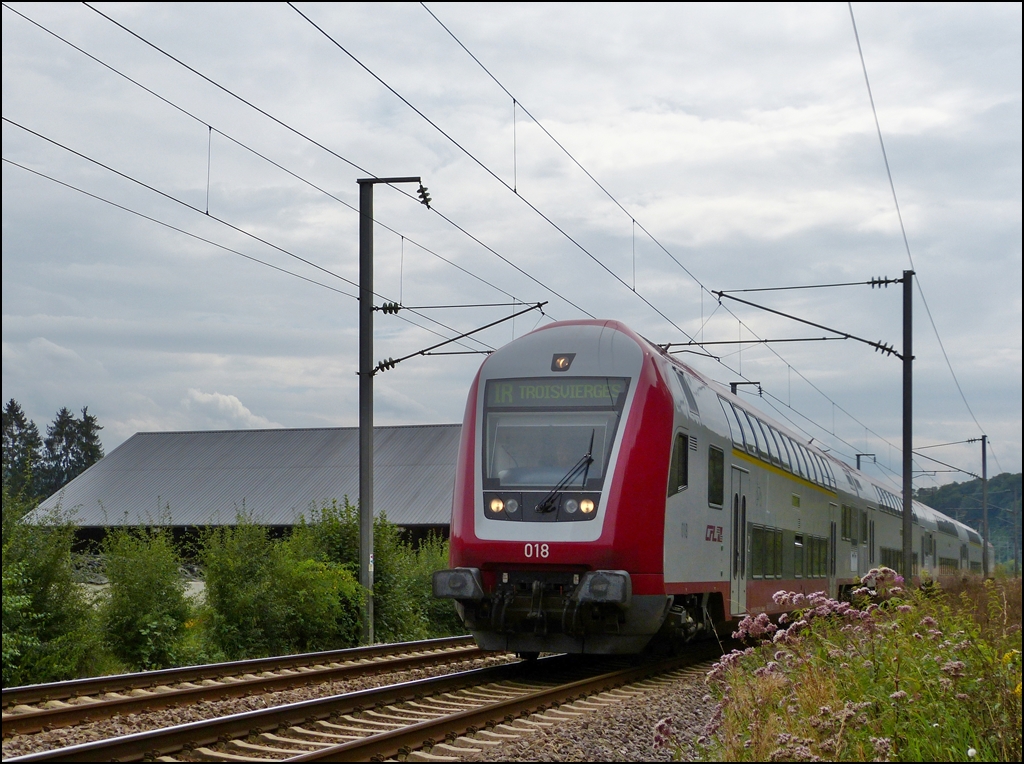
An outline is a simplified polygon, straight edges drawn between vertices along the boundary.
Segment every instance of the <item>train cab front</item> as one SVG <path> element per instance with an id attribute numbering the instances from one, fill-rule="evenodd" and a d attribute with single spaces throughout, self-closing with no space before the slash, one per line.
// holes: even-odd
<path id="1" fill-rule="evenodd" d="M 434 573 L 434 595 L 455 600 L 461 617 L 482 648 L 518 652 L 628 653 L 641 651 L 665 615 L 665 596 L 638 596 L 633 577 L 647 565 L 660 565 L 660 549 L 644 550 L 623 542 L 623 522 L 616 523 L 623 487 L 616 484 L 624 434 L 639 384 L 644 358 L 640 345 L 624 332 L 596 323 L 551 327 L 523 337 L 491 355 L 481 369 L 467 405 L 453 507 L 450 569 Z"/>

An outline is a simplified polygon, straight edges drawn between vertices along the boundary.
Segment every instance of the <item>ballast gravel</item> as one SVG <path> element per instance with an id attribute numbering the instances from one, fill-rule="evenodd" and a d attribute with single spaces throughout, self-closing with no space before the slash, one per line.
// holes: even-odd
<path id="1" fill-rule="evenodd" d="M 686 675 L 663 687 L 647 690 L 633 698 L 622 700 L 603 709 L 590 712 L 577 719 L 563 721 L 517 740 L 505 742 L 481 754 L 465 755 L 462 760 L 489 761 L 553 761 L 564 762 L 615 761 L 671 761 L 677 752 L 682 760 L 693 760 L 695 740 L 702 732 L 713 711 L 714 704 L 702 700 L 706 693 L 702 675 Z M 667 747 L 654 747 L 654 730 L 659 721 L 671 716 L 672 739 Z"/>
<path id="2" fill-rule="evenodd" d="M 405 671 L 365 676 L 339 681 L 316 684 L 282 691 L 214 701 L 202 701 L 192 705 L 117 716 L 77 726 L 26 735 L 16 735 L 2 741 L 2 756 L 4 760 L 16 756 L 151 730 L 296 702 L 352 692 L 392 684 L 507 663 L 517 660 L 511 653 L 501 655 L 444 664 Z"/>
<path id="3" fill-rule="evenodd" d="M 695 740 L 701 733 L 713 710 L 713 704 L 703 700 L 706 692 L 701 674 L 686 674 L 663 686 L 644 690 L 638 694 L 572 720 L 563 721 L 477 754 L 468 752 L 459 758 L 465 761 L 672 761 L 674 754 L 683 760 L 693 759 Z M 87 742 L 293 702 L 512 661 L 512 656 L 505 655 L 442 666 L 354 679 L 235 699 L 203 702 L 187 707 L 127 715 L 72 728 L 16 737 L 3 742 L 3 758 Z M 655 747 L 654 730 L 659 721 L 671 716 L 672 739 L 668 746 Z"/>

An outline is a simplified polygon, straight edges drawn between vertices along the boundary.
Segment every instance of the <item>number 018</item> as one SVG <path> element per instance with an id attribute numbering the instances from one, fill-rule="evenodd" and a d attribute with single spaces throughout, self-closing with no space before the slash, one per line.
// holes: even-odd
<path id="1" fill-rule="evenodd" d="M 550 552 L 548 544 L 534 543 L 526 543 L 524 553 L 526 558 L 548 558 Z"/>

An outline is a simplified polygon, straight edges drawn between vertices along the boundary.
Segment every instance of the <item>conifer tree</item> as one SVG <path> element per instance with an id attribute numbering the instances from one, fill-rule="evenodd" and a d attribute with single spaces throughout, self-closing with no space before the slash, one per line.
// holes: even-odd
<path id="1" fill-rule="evenodd" d="M 12 398 L 2 410 L 3 446 L 2 480 L 10 496 L 20 496 L 28 499 L 33 498 L 39 493 L 36 489 L 39 482 L 43 443 L 36 424 L 28 419 L 19 403 Z"/>
<path id="2" fill-rule="evenodd" d="M 40 496 L 51 496 L 105 455 L 99 437 L 100 426 L 96 417 L 88 413 L 88 407 L 83 408 L 80 420 L 68 409 L 63 406 L 57 413 L 54 420 L 47 428 L 47 435 L 44 441 L 44 453 Z"/>

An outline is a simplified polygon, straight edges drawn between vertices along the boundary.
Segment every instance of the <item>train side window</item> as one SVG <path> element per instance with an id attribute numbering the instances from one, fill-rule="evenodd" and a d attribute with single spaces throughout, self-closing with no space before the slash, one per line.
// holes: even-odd
<path id="1" fill-rule="evenodd" d="M 826 459 L 818 454 L 813 454 L 818 463 L 818 467 L 822 480 L 822 485 L 831 488 L 835 489 L 835 481 Z"/>
<path id="2" fill-rule="evenodd" d="M 811 452 L 801 444 L 800 448 L 808 467 L 808 478 L 813 482 L 820 484 L 821 480 Z"/>
<path id="3" fill-rule="evenodd" d="M 689 436 L 685 433 L 677 433 L 674 444 L 671 459 L 667 496 L 673 496 L 688 487 L 688 470 Z"/>
<path id="4" fill-rule="evenodd" d="M 738 429 L 731 404 L 719 396 L 719 401 L 728 426 L 730 430 L 730 434 L 732 439 L 735 444 L 742 448 L 743 447 L 742 436 Z"/>
<path id="5" fill-rule="evenodd" d="M 747 417 L 748 425 L 753 435 L 757 455 L 767 460 L 769 456 L 766 450 L 763 433 L 760 433 L 756 418 L 755 418 L 743 411 L 739 412 Z"/>
<path id="6" fill-rule="evenodd" d="M 866 510 L 860 510 L 860 535 L 862 544 L 867 544 L 868 540 L 868 518 Z"/>
<path id="7" fill-rule="evenodd" d="M 776 464 L 781 464 L 781 459 L 778 452 L 778 448 L 775 442 L 769 426 L 760 420 L 756 420 L 760 427 L 771 461 Z"/>
<path id="8" fill-rule="evenodd" d="M 751 555 L 750 572 L 752 578 L 763 578 L 765 573 L 765 529 L 758 526 L 751 526 L 750 534 L 751 536 Z"/>
<path id="9" fill-rule="evenodd" d="M 854 526 L 853 512 L 853 508 L 844 504 L 842 508 L 841 538 L 844 540 L 851 540 L 856 541 Z"/>
<path id="10" fill-rule="evenodd" d="M 802 477 L 807 478 L 806 466 L 803 461 L 798 445 L 791 439 L 787 438 L 788 442 L 793 458 L 794 472 Z"/>
<path id="11" fill-rule="evenodd" d="M 787 470 L 792 471 L 793 469 L 785 438 L 782 434 L 773 428 L 772 429 L 772 434 L 775 438 L 779 452 L 782 465 Z"/>
<path id="12" fill-rule="evenodd" d="M 724 450 L 710 446 L 708 456 L 708 501 L 711 506 L 721 508 L 724 501 Z"/>
<path id="13" fill-rule="evenodd" d="M 756 454 L 757 448 L 753 433 L 750 429 L 749 423 L 743 410 L 739 409 L 734 406 L 733 409 L 735 416 L 741 430 L 747 451 L 752 454 Z"/>
<path id="14" fill-rule="evenodd" d="M 685 397 L 686 397 L 688 406 L 692 414 L 699 417 L 699 413 L 696 401 L 684 374 L 680 370 L 676 369 L 676 373 Z"/>
<path id="15" fill-rule="evenodd" d="M 796 578 L 802 578 L 804 574 L 804 545 L 803 536 L 798 534 L 794 538 L 794 574 Z"/>

